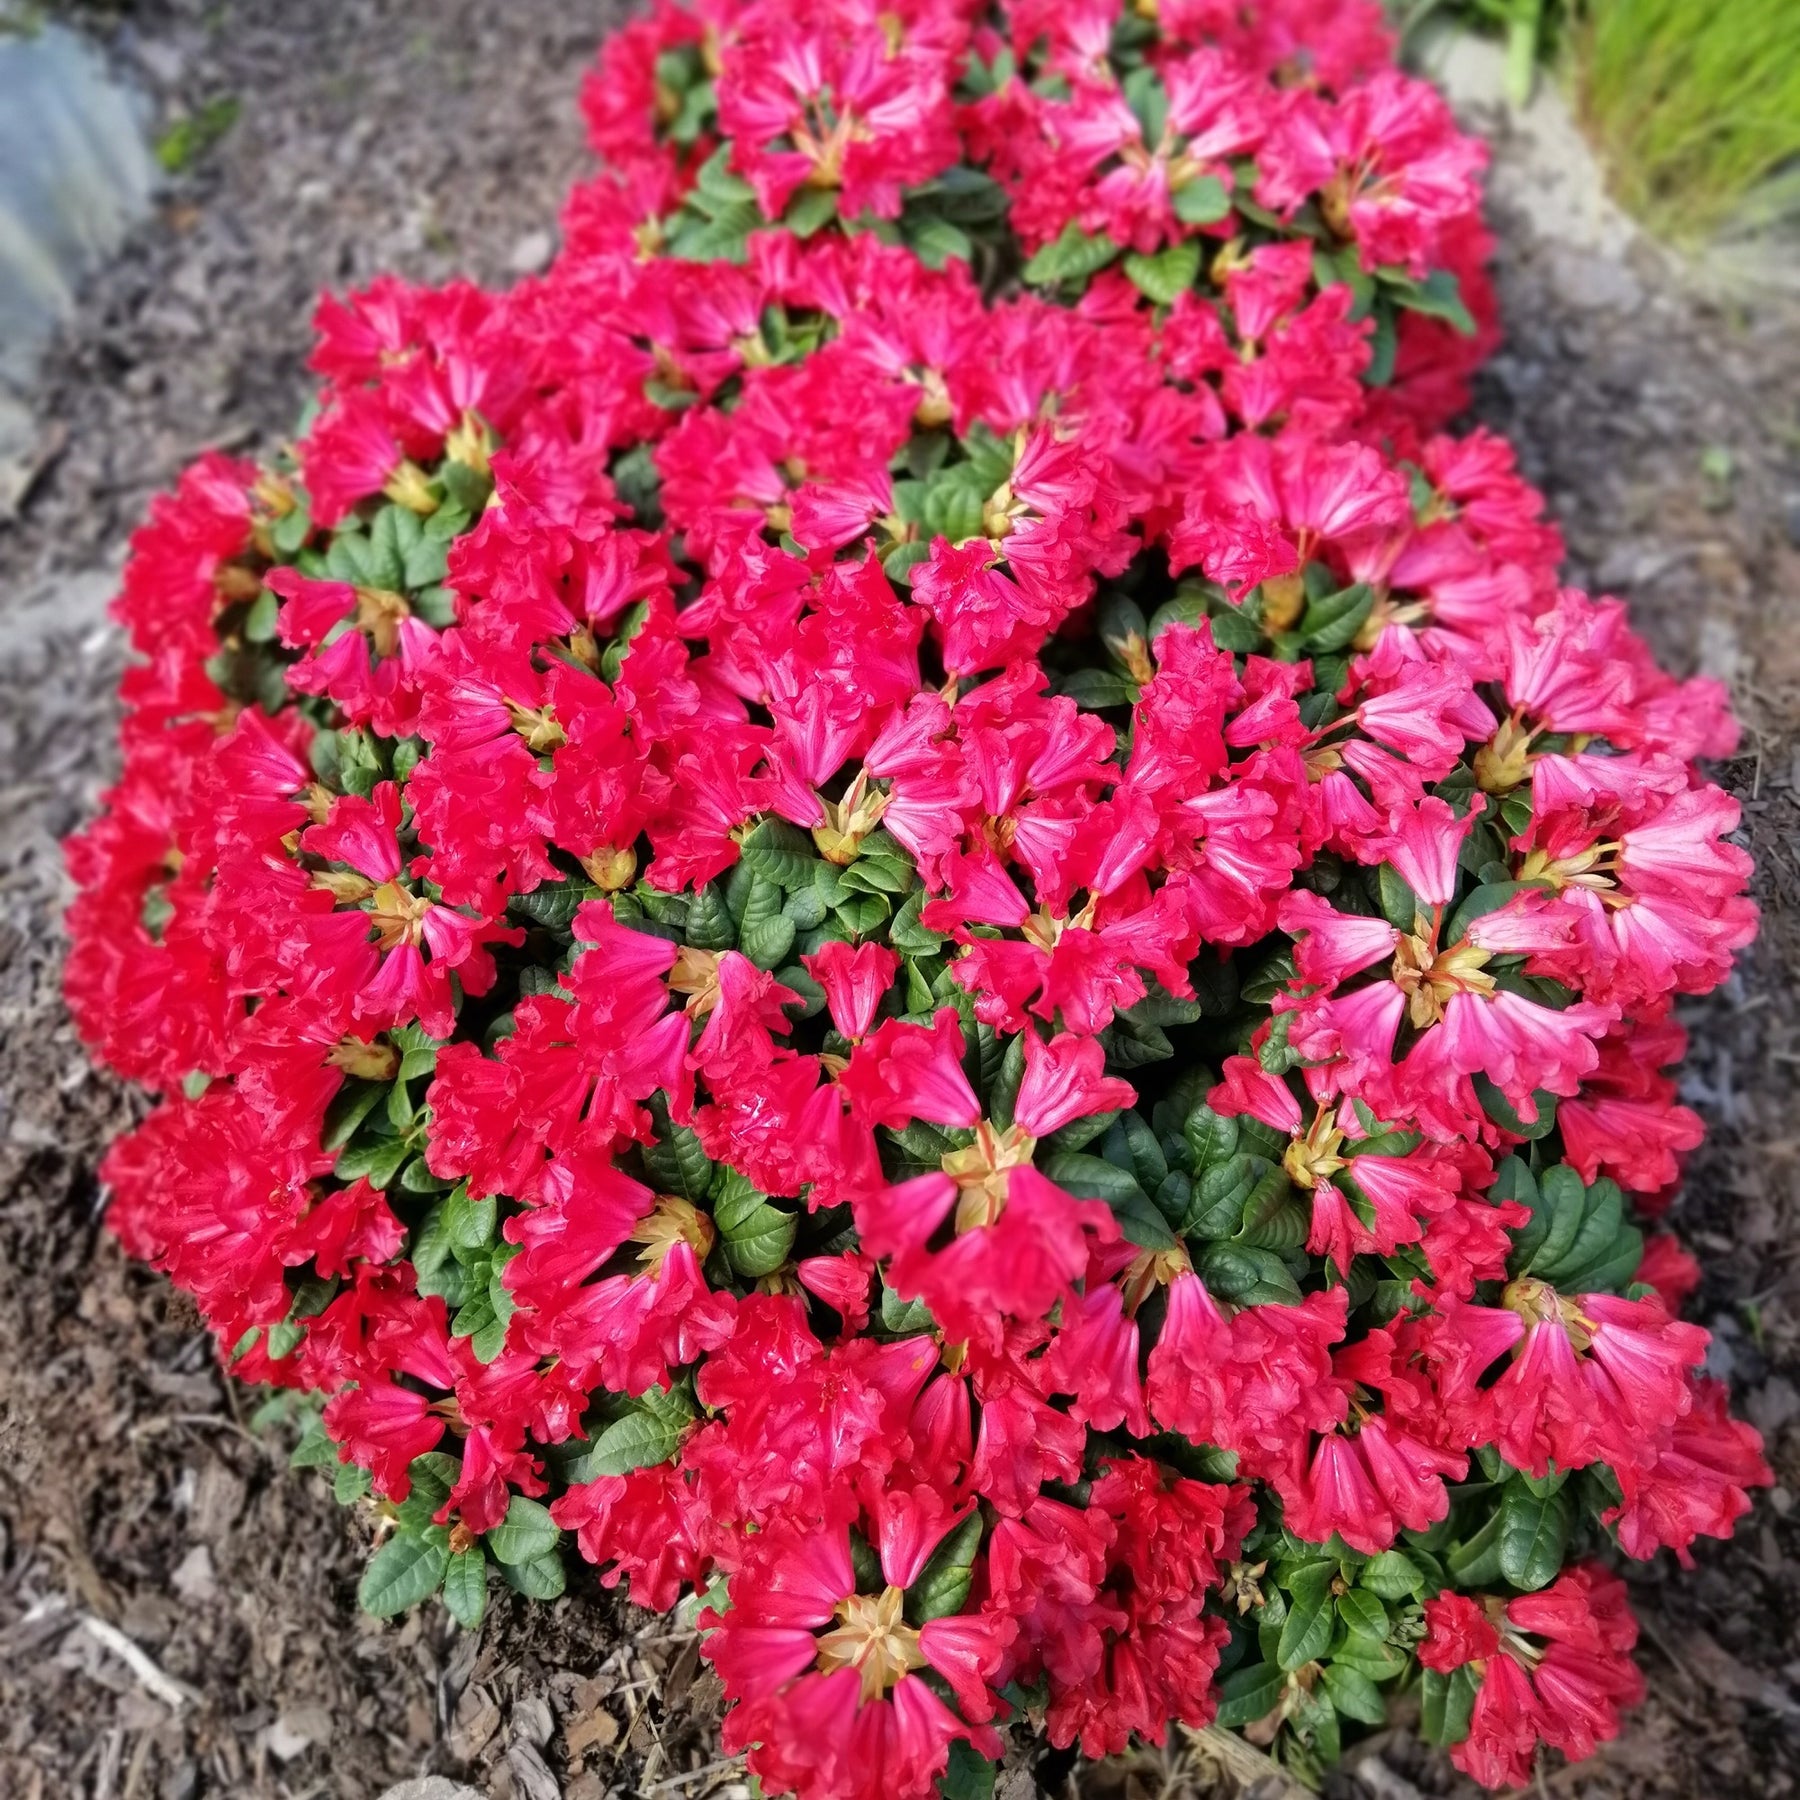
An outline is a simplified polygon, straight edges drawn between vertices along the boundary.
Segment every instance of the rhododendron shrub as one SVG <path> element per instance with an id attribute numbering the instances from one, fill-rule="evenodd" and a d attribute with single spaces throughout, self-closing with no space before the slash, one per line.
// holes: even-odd
<path id="1" fill-rule="evenodd" d="M 381 1521 L 362 1601 L 384 1615 L 435 1595 L 473 1627 L 496 1577 L 537 1598 L 563 1592 L 568 1547 L 649 1608 L 686 1607 L 731 1701 L 724 1734 L 768 1789 L 822 1799 L 985 1793 L 1005 1733 L 1027 1724 L 1095 1756 L 1219 1719 L 1312 1779 L 1403 1690 L 1463 1767 L 1492 1784 L 1525 1782 L 1540 1742 L 1586 1755 L 1641 1690 L 1617 1562 L 1727 1533 L 1768 1471 L 1678 1313 L 1698 1270 L 1657 1220 L 1700 1126 L 1675 1099 L 1676 998 L 1715 987 L 1754 928 L 1734 804 L 1697 771 L 1734 739 L 1720 690 L 1660 673 L 1616 604 L 1559 586 L 1560 541 L 1499 440 L 1442 431 L 1488 332 L 1474 145 L 1391 63 L 1376 9 L 1332 4 L 981 7 L 929 0 L 897 12 L 732 3 L 656 10 L 619 34 L 586 96 L 603 172 L 571 198 L 563 256 L 507 294 L 382 282 L 319 310 L 320 402 L 292 453 L 263 468 L 209 455 L 151 510 L 124 576 L 123 774 L 103 816 L 74 841 L 69 1003 L 97 1054 L 161 1098 L 105 1162 L 116 1234 L 193 1296 L 233 1374 L 298 1397 L 300 1450 Z"/>

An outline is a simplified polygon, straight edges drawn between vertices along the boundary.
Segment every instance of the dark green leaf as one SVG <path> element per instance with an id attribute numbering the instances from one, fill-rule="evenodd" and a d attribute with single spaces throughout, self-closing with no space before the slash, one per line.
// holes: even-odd
<path id="1" fill-rule="evenodd" d="M 559 1540 L 560 1533 L 545 1505 L 521 1495 L 513 1494 L 505 1518 L 486 1534 L 487 1547 L 498 1561 L 508 1564 L 528 1562 L 553 1549 Z"/>
<path id="2" fill-rule="evenodd" d="M 1286 1675 L 1280 1667 L 1265 1663 L 1234 1671 L 1220 1683 L 1217 1722 L 1222 1727 L 1242 1727 L 1264 1718 L 1280 1704 L 1287 1686 Z"/>
<path id="3" fill-rule="evenodd" d="M 1375 1726 L 1385 1725 L 1387 1717 L 1385 1704 L 1372 1679 L 1353 1668 L 1333 1662 L 1326 1665 L 1323 1672 L 1323 1685 L 1338 1713 L 1359 1722 Z"/>
<path id="4" fill-rule="evenodd" d="M 1560 1572 L 1567 1552 L 1570 1518 L 1567 1498 L 1561 1493 L 1546 1497 L 1533 1494 L 1522 1481 L 1508 1485 L 1500 1510 L 1499 1555 L 1501 1573 L 1516 1587 L 1532 1592 L 1547 1586 Z"/>
<path id="5" fill-rule="evenodd" d="M 943 1539 L 905 1595 L 905 1617 L 914 1626 L 961 1612 L 972 1582 L 972 1569 L 984 1529 L 982 1517 L 977 1510 Z"/>
<path id="6" fill-rule="evenodd" d="M 1203 174 L 1190 179 L 1174 190 L 1172 200 L 1174 213 L 1183 223 L 1198 225 L 1212 224 L 1224 219 L 1231 210 L 1231 196 L 1217 176 Z"/>
<path id="7" fill-rule="evenodd" d="M 1308 1592 L 1292 1596 L 1288 1616 L 1282 1628 L 1277 1655 L 1281 1669 L 1292 1672 L 1323 1655 L 1330 1642 L 1335 1622 L 1327 1591 Z"/>
<path id="8" fill-rule="evenodd" d="M 566 1576 L 560 1553 L 553 1550 L 540 1557 L 523 1563 L 500 1565 L 502 1574 L 509 1585 L 527 1598 L 542 1601 L 554 1600 L 565 1591 Z"/>
<path id="9" fill-rule="evenodd" d="M 1070 222 L 1054 242 L 1042 248 L 1028 260 L 1022 271 L 1023 280 L 1030 285 L 1049 285 L 1067 281 L 1083 281 L 1109 264 L 1118 255 L 1119 245 L 1104 233 L 1088 235 L 1075 222 Z"/>
<path id="10" fill-rule="evenodd" d="M 361 1609 L 375 1617 L 390 1617 L 419 1603 L 437 1590 L 446 1572 L 449 1554 L 444 1544 L 398 1533 L 375 1553 L 359 1582 L 358 1599 Z"/>
<path id="11" fill-rule="evenodd" d="M 1144 295 L 1157 305 L 1170 305 L 1181 294 L 1192 288 L 1199 275 L 1202 251 L 1198 242 L 1190 239 L 1171 244 L 1153 255 L 1131 253 L 1126 256 L 1124 266 L 1127 276 Z"/>
<path id="12" fill-rule="evenodd" d="M 588 1481 L 606 1475 L 624 1475 L 638 1468 L 656 1466 L 673 1459 L 695 1414 L 679 1391 L 651 1390 L 638 1401 L 636 1409 L 606 1427 L 585 1462 L 584 1473 Z"/>
<path id="13" fill-rule="evenodd" d="M 1418 1593 L 1424 1584 L 1424 1577 L 1417 1565 L 1401 1550 L 1389 1550 L 1372 1557 L 1357 1577 L 1359 1586 L 1385 1600 L 1401 1600 Z"/>
<path id="14" fill-rule="evenodd" d="M 795 891 L 812 883 L 819 860 L 809 835 L 785 820 L 772 816 L 763 820 L 746 838 L 741 847 L 742 861 L 753 871 L 784 889 Z"/>
<path id="15" fill-rule="evenodd" d="M 1230 1160 L 1237 1152 L 1239 1129 L 1236 1117 L 1216 1113 L 1203 1101 L 1188 1114 L 1184 1127 L 1184 1133 L 1194 1154 L 1197 1169 L 1204 1171 Z"/>
<path id="16" fill-rule="evenodd" d="M 477 1630 L 485 1613 L 487 1594 L 487 1561 L 482 1549 L 478 1548 L 450 1555 L 443 1582 L 443 1597 L 447 1608 L 460 1625 L 469 1630 Z"/>
<path id="17" fill-rule="evenodd" d="M 1385 1607 L 1373 1593 L 1353 1589 L 1338 1598 L 1338 1613 L 1348 1628 L 1378 1641 L 1386 1638 L 1389 1628 L 1389 1618 Z"/>

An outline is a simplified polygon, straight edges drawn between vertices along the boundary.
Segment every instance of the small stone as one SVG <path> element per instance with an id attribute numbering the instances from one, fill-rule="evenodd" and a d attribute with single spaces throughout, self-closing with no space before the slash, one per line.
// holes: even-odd
<path id="1" fill-rule="evenodd" d="M 1767 1437 L 1772 1437 L 1783 1426 L 1800 1414 L 1800 1391 L 1784 1376 L 1774 1376 L 1748 1397 L 1745 1409 L 1752 1423 Z"/>
<path id="2" fill-rule="evenodd" d="M 513 1742 L 507 1752 L 505 1765 L 511 1773 L 519 1793 L 527 1800 L 562 1800 L 561 1788 L 539 1751 L 528 1742 Z"/>
<path id="3" fill-rule="evenodd" d="M 509 255 L 507 265 L 510 271 L 519 275 L 537 274 L 547 267 L 554 253 L 555 245 L 552 233 L 547 229 L 540 228 L 526 234 L 517 240 Z"/>
<path id="4" fill-rule="evenodd" d="M 1784 522 L 1786 533 L 1791 544 L 1800 548 L 1800 492 L 1788 496 L 1784 505 Z"/>
<path id="5" fill-rule="evenodd" d="M 218 1592 L 212 1555 L 206 1545 L 200 1544 L 192 1547 L 170 1575 L 170 1585 L 178 1596 L 193 1605 L 205 1605 L 217 1598 Z"/>
<path id="6" fill-rule="evenodd" d="M 478 1790 L 440 1775 L 433 1775 L 408 1779 L 385 1790 L 376 1800 L 485 1800 Z"/>
<path id="7" fill-rule="evenodd" d="M 513 1706 L 509 1721 L 509 1743 L 525 1743 L 540 1748 L 548 1742 L 554 1729 L 554 1718 L 551 1708 L 543 1695 L 534 1693 L 521 1697 Z"/>
<path id="8" fill-rule="evenodd" d="M 313 1741 L 311 1736 L 295 1727 L 285 1714 L 267 1728 L 263 1735 L 264 1742 L 269 1752 L 278 1762 L 288 1762 L 308 1748 Z"/>

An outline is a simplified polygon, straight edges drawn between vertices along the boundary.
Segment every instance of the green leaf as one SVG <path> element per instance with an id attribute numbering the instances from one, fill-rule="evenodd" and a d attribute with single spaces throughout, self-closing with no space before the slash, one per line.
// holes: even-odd
<path id="1" fill-rule="evenodd" d="M 1202 249 L 1196 240 L 1184 240 L 1168 246 L 1153 255 L 1131 253 L 1126 256 L 1124 266 L 1127 276 L 1144 295 L 1156 304 L 1169 305 L 1181 294 L 1192 288 L 1199 275 Z"/>
<path id="2" fill-rule="evenodd" d="M 737 929 L 718 882 L 710 882 L 692 897 L 684 930 L 684 941 L 695 948 L 718 952 L 733 948 L 737 941 Z"/>
<path id="3" fill-rule="evenodd" d="M 911 1587 L 906 1590 L 905 1617 L 914 1626 L 961 1612 L 971 1586 L 973 1565 L 983 1535 L 983 1521 L 978 1509 L 946 1536 L 933 1553 Z"/>
<path id="4" fill-rule="evenodd" d="M 275 523 L 270 533 L 273 546 L 281 558 L 290 561 L 298 556 L 311 535 L 312 523 L 309 500 L 303 489 L 295 486 L 296 506 Z"/>
<path id="5" fill-rule="evenodd" d="M 1546 1497 L 1533 1494 L 1523 1482 L 1509 1483 L 1501 1505 L 1498 1549 L 1501 1573 L 1516 1587 L 1532 1592 L 1547 1586 L 1560 1573 L 1567 1552 L 1570 1522 L 1567 1498 L 1561 1493 Z"/>
<path id="6" fill-rule="evenodd" d="M 450 1555 L 443 1582 L 443 1597 L 447 1608 L 462 1627 L 472 1631 L 479 1627 L 485 1614 L 487 1595 L 487 1559 L 478 1546 L 468 1551 Z"/>
<path id="7" fill-rule="evenodd" d="M 1558 1098 L 1547 1090 L 1536 1090 L 1532 1096 L 1537 1114 L 1536 1120 L 1526 1121 L 1496 1085 L 1484 1074 L 1477 1073 L 1472 1078 L 1476 1094 L 1488 1116 L 1513 1135 L 1533 1142 L 1547 1136 L 1555 1127 Z"/>
<path id="8" fill-rule="evenodd" d="M 1205 1171 L 1230 1160 L 1237 1152 L 1239 1137 L 1238 1120 L 1233 1116 L 1217 1114 L 1204 1101 L 1190 1111 L 1182 1128 L 1193 1153 L 1197 1170 Z"/>
<path id="9" fill-rule="evenodd" d="M 972 258 L 973 246 L 969 235 L 958 225 L 945 218 L 925 217 L 905 228 L 906 240 L 927 268 L 941 271 L 952 258 L 968 263 Z"/>
<path id="10" fill-rule="evenodd" d="M 398 1138 L 372 1138 L 354 1144 L 340 1155 L 335 1165 L 335 1173 L 346 1182 L 362 1177 L 374 1188 L 384 1191 L 393 1181 L 412 1152 L 408 1141 Z"/>
<path id="11" fill-rule="evenodd" d="M 367 1496 L 371 1490 L 371 1478 L 369 1470 L 353 1463 L 341 1465 L 336 1471 L 333 1482 L 334 1496 L 340 1505 L 350 1505 Z"/>
<path id="12" fill-rule="evenodd" d="M 785 961 L 793 947 L 797 934 L 795 920 L 779 912 L 773 917 L 752 922 L 747 920 L 740 939 L 740 947 L 747 958 L 758 967 L 766 971 L 773 971 Z"/>
<path id="13" fill-rule="evenodd" d="M 932 1329 L 932 1314 L 921 1299 L 904 1300 L 883 1276 L 880 1315 L 883 1329 L 895 1336 L 914 1335 Z"/>
<path id="14" fill-rule="evenodd" d="M 1565 1164 L 1559 1164 L 1542 1172 L 1538 1179 L 1538 1190 L 1548 1214 L 1548 1229 L 1533 1261 L 1533 1267 L 1547 1269 L 1560 1263 L 1573 1246 L 1581 1230 L 1586 1214 L 1587 1191 L 1577 1171 Z"/>
<path id="15" fill-rule="evenodd" d="M 1112 262 L 1119 252 L 1118 244 L 1103 232 L 1089 236 L 1072 220 L 1054 242 L 1038 250 L 1026 263 L 1021 273 L 1024 281 L 1031 285 L 1044 285 L 1085 280 Z"/>
<path id="16" fill-rule="evenodd" d="M 1392 382 L 1397 360 L 1398 335 L 1393 304 L 1384 294 L 1378 297 L 1372 308 L 1374 331 L 1371 341 L 1371 358 L 1364 371 L 1363 379 L 1370 387 L 1386 387 Z"/>
<path id="17" fill-rule="evenodd" d="M 1374 1726 L 1386 1725 L 1387 1717 L 1385 1702 L 1372 1680 L 1365 1674 L 1343 1665 L 1328 1663 L 1323 1670 L 1323 1684 L 1336 1710 L 1346 1717 Z"/>
<path id="18" fill-rule="evenodd" d="M 307 1419 L 304 1429 L 289 1458 L 288 1467 L 297 1469 L 309 1467 L 335 1469 L 340 1463 L 337 1446 L 325 1431 L 320 1414 L 311 1414 Z"/>
<path id="19" fill-rule="evenodd" d="M 1373 609 L 1374 592 L 1366 583 L 1357 583 L 1338 591 L 1309 601 L 1296 633 L 1304 646 L 1310 653 L 1321 654 L 1346 649 L 1354 640 Z"/>
<path id="20" fill-rule="evenodd" d="M 1376 1683 L 1391 1680 L 1405 1671 L 1408 1661 L 1407 1654 L 1391 1644 L 1369 1638 L 1357 1633 L 1347 1633 L 1342 1641 L 1329 1652 L 1333 1662 L 1354 1668 Z"/>
<path id="21" fill-rule="evenodd" d="M 653 1183 L 660 1190 L 697 1203 L 707 1196 L 711 1182 L 713 1166 L 692 1129 L 679 1125 L 670 1125 L 657 1143 L 645 1149 L 644 1161 Z"/>
<path id="22" fill-rule="evenodd" d="M 1175 216 L 1184 223 L 1194 225 L 1212 224 L 1224 219 L 1231 210 L 1232 199 L 1223 182 L 1216 176 L 1203 174 L 1190 179 L 1174 190 L 1172 200 Z"/>
<path id="23" fill-rule="evenodd" d="M 1132 1174 L 1100 1157 L 1078 1152 L 1055 1155 L 1047 1159 L 1042 1166 L 1043 1174 L 1073 1195 L 1101 1200 L 1116 1208 L 1135 1198 L 1147 1200 Z"/>
<path id="24" fill-rule="evenodd" d="M 1381 1601 L 1371 1593 L 1353 1589 L 1338 1598 L 1338 1613 L 1348 1628 L 1378 1641 L 1385 1639 L 1389 1630 L 1389 1620 L 1387 1612 Z"/>
<path id="25" fill-rule="evenodd" d="M 965 1740 L 958 1738 L 951 1743 L 947 1768 L 937 1784 L 941 1800 L 992 1800 L 995 1791 L 996 1765 L 978 1752 Z"/>
<path id="26" fill-rule="evenodd" d="M 1388 922 L 1403 933 L 1413 933 L 1418 917 L 1429 915 L 1430 909 L 1422 906 L 1412 889 L 1398 870 L 1385 863 L 1379 866 L 1378 877 L 1379 900 L 1382 913 Z"/>
<path id="27" fill-rule="evenodd" d="M 444 1544 L 397 1533 L 374 1554 L 359 1583 L 358 1600 L 362 1610 L 377 1618 L 390 1617 L 415 1606 L 437 1590 L 445 1575 L 450 1554 Z"/>
<path id="28" fill-rule="evenodd" d="M 754 202 L 755 190 L 748 182 L 730 170 L 731 146 L 730 142 L 721 145 L 696 173 L 696 184 L 699 192 L 715 200 L 723 202 Z"/>
<path id="29" fill-rule="evenodd" d="M 780 221 L 783 227 L 802 239 L 809 238 L 837 217 L 838 195 L 836 189 L 801 186 L 791 197 Z"/>
<path id="30" fill-rule="evenodd" d="M 1169 97 L 1158 72 L 1148 64 L 1140 64 L 1128 73 L 1121 84 L 1124 98 L 1137 121 L 1144 144 L 1153 152 L 1164 138 L 1169 110 Z"/>
<path id="31" fill-rule="evenodd" d="M 493 1197 L 471 1200 L 465 1181 L 449 1195 L 444 1204 L 441 1227 L 454 1250 L 471 1251 L 486 1248 L 494 1242 L 497 1220 L 497 1199 Z"/>
<path id="32" fill-rule="evenodd" d="M 362 1122 L 378 1103 L 386 1099 L 388 1084 L 348 1078 L 327 1108 L 321 1142 L 325 1150 L 339 1150 L 348 1144 Z"/>
<path id="33" fill-rule="evenodd" d="M 746 838 L 741 847 L 741 859 L 753 871 L 786 890 L 796 891 L 813 883 L 815 869 L 821 861 L 808 834 L 781 818 L 772 816 L 763 820 Z"/>
<path id="34" fill-rule="evenodd" d="M 747 1279 L 756 1279 L 771 1274 L 787 1261 L 797 1233 L 797 1217 L 766 1201 L 752 1213 L 731 1233 L 722 1232 L 726 1256 L 736 1274 Z"/>
<path id="35" fill-rule="evenodd" d="M 375 518 L 371 527 L 364 557 L 364 585 L 391 592 L 402 590 L 405 585 L 405 548 L 403 537 L 406 527 L 401 524 L 402 517 L 412 520 L 409 510 L 389 503 Z"/>
<path id="36" fill-rule="evenodd" d="M 1235 1670 L 1219 1684 L 1219 1706 L 1216 1723 L 1224 1727 L 1241 1727 L 1267 1717 L 1281 1701 L 1287 1686 L 1286 1674 L 1279 1666 L 1263 1663 Z"/>
<path id="37" fill-rule="evenodd" d="M 574 880 L 543 884 L 527 893 L 513 895 L 508 902 L 508 911 L 555 931 L 568 931 L 576 913 L 584 902 L 602 897 L 598 888 L 584 881 Z"/>
<path id="38" fill-rule="evenodd" d="M 1423 282 L 1416 281 L 1399 272 L 1388 270 L 1378 271 L 1378 278 L 1402 308 L 1447 321 L 1462 335 L 1474 335 L 1476 324 L 1462 297 L 1458 277 L 1448 269 L 1433 270 Z"/>
<path id="39" fill-rule="evenodd" d="M 1130 1166 L 1140 1188 L 1148 1194 L 1155 1194 L 1169 1174 L 1168 1162 L 1162 1148 L 1148 1122 L 1134 1109 L 1128 1109 L 1121 1114 L 1112 1131 L 1121 1136 Z"/>
<path id="40" fill-rule="evenodd" d="M 1423 1670 L 1421 1680 L 1421 1735 L 1431 1744 L 1446 1747 L 1462 1742 L 1468 1735 L 1474 1700 L 1480 1681 L 1468 1664 L 1447 1675 L 1435 1670 Z"/>
<path id="41" fill-rule="evenodd" d="M 1497 1509 L 1473 1536 L 1448 1548 L 1445 1557 L 1446 1567 L 1455 1584 L 1464 1590 L 1496 1582 L 1501 1574 L 1499 1554 L 1500 1513 Z"/>
<path id="42" fill-rule="evenodd" d="M 1216 1243 L 1209 1245 L 1201 1258 L 1201 1274 L 1214 1295 L 1239 1305 L 1276 1304 L 1298 1304 L 1302 1298 L 1297 1283 L 1279 1256 L 1268 1250 Z"/>
<path id="43" fill-rule="evenodd" d="M 623 1475 L 639 1468 L 657 1466 L 672 1460 L 695 1416 L 682 1394 L 651 1389 L 659 1398 L 652 1404 L 648 1394 L 641 1398 L 636 1408 L 604 1429 L 584 1464 L 584 1479 L 591 1480 L 608 1475 Z"/>
<path id="44" fill-rule="evenodd" d="M 252 643 L 270 643 L 276 638 L 278 627 L 279 600 L 273 591 L 265 588 L 259 593 L 246 612 L 241 629 L 244 637 Z"/>
<path id="45" fill-rule="evenodd" d="M 927 897 L 922 887 L 911 895 L 895 916 L 888 935 L 892 947 L 906 956 L 920 956 L 935 953 L 947 940 L 945 935 L 924 927 L 919 921 L 919 915 Z"/>
<path id="46" fill-rule="evenodd" d="M 1360 1587 L 1387 1600 L 1402 1600 L 1419 1592 L 1424 1584 L 1424 1576 L 1416 1564 L 1401 1550 L 1389 1550 L 1372 1557 L 1359 1574 L 1358 1581 Z"/>
<path id="47" fill-rule="evenodd" d="M 838 918 L 853 937 L 859 938 L 877 931 L 888 919 L 891 909 L 887 901 L 877 894 L 847 893 L 841 903 L 834 909 Z"/>
<path id="48" fill-rule="evenodd" d="M 1272 1166 L 1265 1158 L 1241 1152 L 1205 1167 L 1196 1182 L 1188 1214 L 1181 1224 L 1182 1234 L 1209 1238 L 1229 1238 L 1239 1229 L 1246 1201 Z"/>
<path id="49" fill-rule="evenodd" d="M 1281 1669 L 1291 1672 L 1322 1656 L 1329 1645 L 1336 1624 L 1327 1589 L 1315 1590 L 1309 1588 L 1305 1593 L 1292 1595 L 1288 1617 L 1282 1627 L 1277 1654 Z"/>
<path id="50" fill-rule="evenodd" d="M 561 1533 L 544 1505 L 516 1493 L 511 1499 L 505 1518 L 486 1534 L 487 1547 L 499 1562 L 513 1564 L 531 1561 L 555 1548 Z"/>
<path id="51" fill-rule="evenodd" d="M 1525 884 L 1515 881 L 1484 884 L 1474 889 L 1462 902 L 1440 935 L 1439 941 L 1447 947 L 1459 943 L 1476 920 L 1498 910 L 1526 889 Z"/>
<path id="52" fill-rule="evenodd" d="M 554 1550 L 533 1560 L 516 1564 L 501 1564 L 501 1573 L 509 1585 L 527 1598 L 542 1601 L 554 1600 L 566 1590 L 566 1575 L 560 1554 Z"/>

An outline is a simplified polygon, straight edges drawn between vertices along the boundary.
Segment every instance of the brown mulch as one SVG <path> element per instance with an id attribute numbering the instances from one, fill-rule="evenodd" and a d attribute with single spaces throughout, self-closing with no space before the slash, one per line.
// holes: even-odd
<path id="1" fill-rule="evenodd" d="M 312 293 L 394 267 L 414 277 L 506 279 L 546 257 L 558 198 L 584 160 L 574 87 L 613 10 L 540 1 L 403 0 L 141 0 L 106 17 L 116 54 L 163 112 L 236 95 L 242 117 L 99 281 L 47 365 L 37 398 L 48 447 L 67 437 L 15 520 L 0 522 L 0 1304 L 0 1795 L 28 1800 L 186 1800 L 197 1795 L 367 1800 L 409 1777 L 438 1774 L 497 1800 L 748 1793 L 717 1747 L 718 1689 L 681 1631 L 623 1607 L 578 1574 L 568 1600 L 535 1609 L 501 1597 L 473 1637 L 435 1608 L 388 1626 L 360 1619 L 353 1602 L 365 1528 L 314 1475 L 287 1473 L 280 1433 L 249 1429 L 246 1397 L 226 1392 L 188 1305 L 122 1257 L 101 1227 L 96 1155 L 135 1103 L 87 1065 L 57 1002 L 59 840 L 93 805 L 110 767 L 110 697 L 122 651 L 100 615 L 117 557 L 144 500 L 205 443 L 266 449 L 298 414 Z M 1503 288 L 1513 342 L 1482 383 L 1478 414 L 1513 436 L 1569 534 L 1572 579 L 1626 595 L 1666 660 L 1728 678 L 1747 724 L 1744 750 L 1721 774 L 1742 799 L 1768 923 L 1728 988 L 1684 1013 L 1695 1036 L 1686 1093 L 1713 1127 L 1673 1219 L 1708 1268 L 1693 1313 L 1716 1332 L 1715 1365 L 1762 1428 L 1783 1485 L 1688 1577 L 1661 1565 L 1636 1578 L 1652 1696 L 1621 1743 L 1581 1770 L 1546 1771 L 1546 1791 L 1593 1800 L 1790 1795 L 1800 1772 L 1800 1135 L 1792 1110 L 1800 1032 L 1800 336 L 1774 307 L 1705 305 L 1653 266 L 1626 308 L 1575 304 L 1523 221 L 1503 219 Z M 1185 1741 L 1172 1752 L 1091 1769 L 1060 1757 L 1002 1777 L 1003 1798 L 1229 1792 L 1213 1751 Z M 1399 1733 L 1333 1789 L 1396 1799 L 1464 1791 Z"/>

